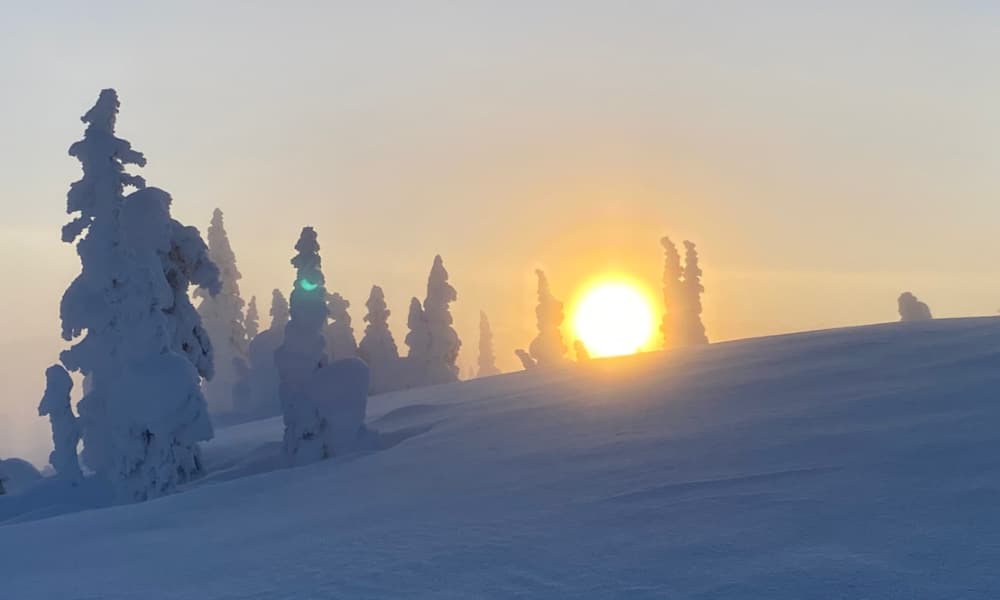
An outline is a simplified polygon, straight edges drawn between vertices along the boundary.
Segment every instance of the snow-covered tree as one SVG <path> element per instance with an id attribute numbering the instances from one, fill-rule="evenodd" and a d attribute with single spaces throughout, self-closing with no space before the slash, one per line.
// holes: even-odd
<path id="1" fill-rule="evenodd" d="M 45 371 L 46 389 L 38 409 L 39 416 L 48 416 L 52 430 L 54 448 L 49 457 L 49 461 L 59 477 L 75 482 L 83 479 L 77 449 L 80 439 L 80 429 L 75 415 L 72 410 L 70 396 L 73 385 L 72 379 L 61 365 L 52 365 Z"/>
<path id="2" fill-rule="evenodd" d="M 665 252 L 665 262 L 663 278 L 663 293 L 665 312 L 660 329 L 664 337 L 665 347 L 674 348 L 699 345 L 708 343 L 701 317 L 702 307 L 700 296 L 705 291 L 700 280 L 702 272 L 698 264 L 698 257 L 695 244 L 689 241 L 683 241 L 686 250 L 685 265 L 681 266 L 680 256 L 676 247 L 669 237 L 662 237 L 661 242 Z"/>
<path id="3" fill-rule="evenodd" d="M 383 291 L 379 286 L 375 285 L 371 290 L 369 298 L 366 303 L 367 313 L 364 319 L 367 323 L 364 335 L 358 347 L 358 355 L 368 365 L 371 375 L 371 393 L 382 393 L 402 387 L 394 380 L 398 371 L 399 355 L 397 347 L 388 325 L 388 319 L 391 313 L 386 304 Z"/>
<path id="4" fill-rule="evenodd" d="M 495 363 L 495 356 L 493 344 L 493 337 L 489 321 L 485 312 L 480 311 L 480 326 L 479 349 L 477 377 L 484 377 L 499 374 L 500 372 Z"/>
<path id="5" fill-rule="evenodd" d="M 408 313 L 407 324 L 409 330 L 404 340 L 408 348 L 408 359 L 413 362 L 425 363 L 428 359 L 430 342 L 429 330 L 423 308 L 418 298 L 414 297 L 411 300 Z"/>
<path id="6" fill-rule="evenodd" d="M 310 227 L 305 227 L 296 246 L 298 253 L 291 261 L 297 272 L 291 299 L 291 318 L 286 325 L 284 341 L 275 354 L 280 384 L 279 389 L 285 426 L 284 443 L 285 454 L 293 464 L 303 464 L 337 455 L 354 447 L 365 434 L 364 422 L 369 384 L 369 369 L 360 359 L 353 358 L 329 362 L 324 349 L 323 329 L 327 319 L 326 291 L 316 232 Z"/>
<path id="7" fill-rule="evenodd" d="M 439 254 L 434 260 L 428 281 L 426 297 L 423 304 L 423 313 L 429 336 L 426 383 L 430 385 L 457 381 L 459 372 L 456 362 L 461 344 L 459 337 L 452 325 L 453 321 L 449 306 L 453 302 L 457 300 L 457 292 L 448 282 L 448 274 L 443 264 L 442 258 Z"/>
<path id="8" fill-rule="evenodd" d="M 350 303 L 338 293 L 327 294 L 327 306 L 330 322 L 325 326 L 324 333 L 328 356 L 332 359 L 358 357 L 358 348 L 352 325 L 352 320 L 348 312 Z"/>
<path id="9" fill-rule="evenodd" d="M 666 348 L 678 347 L 682 345 L 679 333 L 683 328 L 682 324 L 684 320 L 682 278 L 683 280 L 683 269 L 678 251 L 672 240 L 665 236 L 660 240 L 665 254 L 663 277 L 663 298 L 665 310 L 660 328 Z"/>
<path id="10" fill-rule="evenodd" d="M 538 304 L 536 308 L 536 322 L 539 333 L 529 346 L 530 355 L 538 366 L 543 368 L 563 364 L 567 348 L 562 338 L 561 328 L 564 318 L 563 303 L 552 295 L 546 275 L 539 269 L 535 271 L 538 281 Z"/>
<path id="11" fill-rule="evenodd" d="M 523 349 L 516 349 L 515 354 L 521 362 L 524 369 L 529 370 L 536 368 L 538 366 L 535 360 L 531 356 L 528 352 Z"/>
<path id="12" fill-rule="evenodd" d="M 272 295 L 272 303 L 269 312 L 271 319 L 270 329 L 275 329 L 279 327 L 283 329 L 291 317 L 290 309 L 288 302 L 280 290 L 274 289 Z"/>
<path id="13" fill-rule="evenodd" d="M 685 306 L 686 312 L 686 318 L 683 338 L 687 346 L 703 345 L 709 343 L 701 317 L 702 307 L 701 298 L 704 288 L 701 282 L 702 271 L 698 263 L 698 256 L 695 243 L 685 240 L 685 263 L 683 287 L 686 298 Z"/>
<path id="14" fill-rule="evenodd" d="M 279 391 L 284 419 L 284 447 L 286 455 L 296 464 L 303 464 L 324 458 L 322 423 L 309 396 L 310 386 L 317 372 L 327 364 L 323 331 L 327 318 L 325 279 L 322 272 L 317 235 L 312 227 L 304 227 L 295 248 L 298 253 L 291 261 L 297 272 L 291 297 L 291 317 L 286 326 L 283 344 L 276 350 L 275 359 L 279 375 Z"/>
<path id="15" fill-rule="evenodd" d="M 234 407 L 233 389 L 240 372 L 245 371 L 248 351 L 247 334 L 244 321 L 244 302 L 241 296 L 238 282 L 242 276 L 236 265 L 236 259 L 225 229 L 222 210 L 215 208 L 207 233 L 209 256 L 219 269 L 222 288 L 220 293 L 213 295 L 208 289 L 197 288 L 194 295 L 202 300 L 197 309 L 212 342 L 215 355 L 215 375 L 204 384 L 204 391 L 211 413 L 231 412 Z"/>
<path id="16" fill-rule="evenodd" d="M 246 316 L 244 320 L 247 344 L 248 344 L 259 334 L 259 314 L 256 301 L 256 297 L 252 296 L 247 306 Z"/>
<path id="17" fill-rule="evenodd" d="M 898 298 L 898 310 L 902 321 L 919 321 L 930 320 L 933 318 L 930 310 L 927 304 L 919 300 L 915 295 L 910 292 L 904 292 Z"/>
<path id="18" fill-rule="evenodd" d="M 68 341 L 84 336 L 60 356 L 65 368 L 86 375 L 84 395 L 77 407 L 84 446 L 82 459 L 90 468 L 113 485 L 120 500 L 137 501 L 164 494 L 201 472 L 198 443 L 211 438 L 212 430 L 199 385 L 199 374 L 207 376 L 213 371 L 211 346 L 187 297 L 187 286 L 192 282 L 219 290 L 218 274 L 196 229 L 184 227 L 170 217 L 170 196 L 161 190 L 145 187 L 144 179 L 125 173 L 125 165 L 145 165 L 144 156 L 114 134 L 119 104 L 116 92 L 103 89 L 94 107 L 81 118 L 88 125 L 82 140 L 72 145 L 69 153 L 81 162 L 84 175 L 68 192 L 67 213 L 81 213 L 63 229 L 63 241 L 76 243 L 83 269 L 64 294 L 61 305 L 63 337 Z M 125 198 L 125 185 L 141 188 Z"/>
<path id="19" fill-rule="evenodd" d="M 281 414 L 278 371 L 275 361 L 275 352 L 283 343 L 286 324 L 290 318 L 287 300 L 278 289 L 272 291 L 272 299 L 270 311 L 271 321 L 268 329 L 256 334 L 249 344 L 249 368 L 244 378 L 237 385 L 236 410 L 245 417 L 256 417 L 261 418 Z"/>
<path id="20" fill-rule="evenodd" d="M 574 347 L 578 363 L 579 362 L 584 362 L 589 361 L 591 357 L 585 345 L 582 340 L 578 339 L 574 341 Z"/>

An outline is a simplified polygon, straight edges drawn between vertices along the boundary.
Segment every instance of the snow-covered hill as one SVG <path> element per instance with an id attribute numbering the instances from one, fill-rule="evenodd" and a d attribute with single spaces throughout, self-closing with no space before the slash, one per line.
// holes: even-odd
<path id="1" fill-rule="evenodd" d="M 964 319 L 856 328 L 718 344 L 690 353 L 657 353 L 598 361 L 551 372 L 527 372 L 373 398 L 369 422 L 386 434 L 384 450 L 294 469 L 275 469 L 280 422 L 271 420 L 221 430 L 206 451 L 213 474 L 184 493 L 142 504 L 95 510 L 0 527 L 0 598 L 55 599 L 580 598 L 705 598 L 720 599 L 887 598 L 996 599 L 1000 590 L 1000 319 Z"/>

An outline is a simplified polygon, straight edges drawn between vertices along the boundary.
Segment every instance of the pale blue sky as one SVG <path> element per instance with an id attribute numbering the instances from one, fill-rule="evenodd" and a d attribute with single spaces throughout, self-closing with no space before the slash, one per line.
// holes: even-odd
<path id="1" fill-rule="evenodd" d="M 895 296 L 910 288 L 940 316 L 993 313 L 999 307 L 1000 135 L 1000 5 L 990 2 L 129 2 L 0 2 L 0 202 L 0 275 L 11 291 L 0 296 L 0 325 L 8 341 L 0 350 L 8 394 L 0 403 L 0 416 L 10 424 L 34 410 L 45 364 L 57 358 L 57 300 L 79 266 L 72 248 L 58 242 L 67 186 L 80 172 L 65 150 L 82 134 L 79 119 L 103 87 L 117 87 L 123 103 L 118 130 L 150 159 L 142 175 L 174 195 L 176 217 L 204 228 L 215 205 L 223 208 L 248 295 L 291 286 L 290 250 L 303 224 L 319 231 L 327 279 L 352 302 L 357 333 L 370 284 L 384 285 L 400 344 L 408 298 L 421 295 L 433 254 L 441 252 L 461 297 L 455 309 L 465 365 L 473 363 L 478 309 L 493 317 L 501 366 L 514 368 L 512 349 L 527 344 L 532 332 L 533 268 L 547 267 L 555 291 L 569 301 L 586 280 L 610 271 L 628 272 L 656 288 L 661 266 L 658 238 L 662 233 L 698 241 L 706 273 L 705 324 L 714 339 L 895 319 Z M 35 430 L 0 425 L 0 456 L 24 445 L 19 440 Z"/>

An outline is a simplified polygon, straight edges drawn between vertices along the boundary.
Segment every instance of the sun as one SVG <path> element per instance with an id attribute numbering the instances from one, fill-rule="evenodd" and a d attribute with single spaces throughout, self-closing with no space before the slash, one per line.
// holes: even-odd
<path id="1" fill-rule="evenodd" d="M 647 296 L 639 286 L 623 281 L 613 281 L 598 283 L 583 294 L 573 314 L 572 324 L 576 337 L 583 342 L 592 357 L 613 356 L 635 353 L 645 346 L 653 336 L 655 328 L 654 310 Z"/>

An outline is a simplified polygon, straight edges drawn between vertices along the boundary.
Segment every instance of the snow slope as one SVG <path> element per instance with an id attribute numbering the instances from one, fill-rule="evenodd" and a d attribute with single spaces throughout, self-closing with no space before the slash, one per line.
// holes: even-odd
<path id="1" fill-rule="evenodd" d="M 0 527 L 0 596 L 22 600 L 49 599 L 585 598 L 801 599 L 806 598 L 998 598 L 1000 584 L 1000 318 L 881 325 L 717 344 L 686 353 L 656 353 L 606 360 L 549 372 L 527 372 L 373 398 L 369 424 L 385 433 L 386 449 L 294 469 L 274 470 L 281 434 L 278 418 L 224 429 L 205 451 L 213 474 L 184 492 L 148 503 L 78 513 Z"/>

